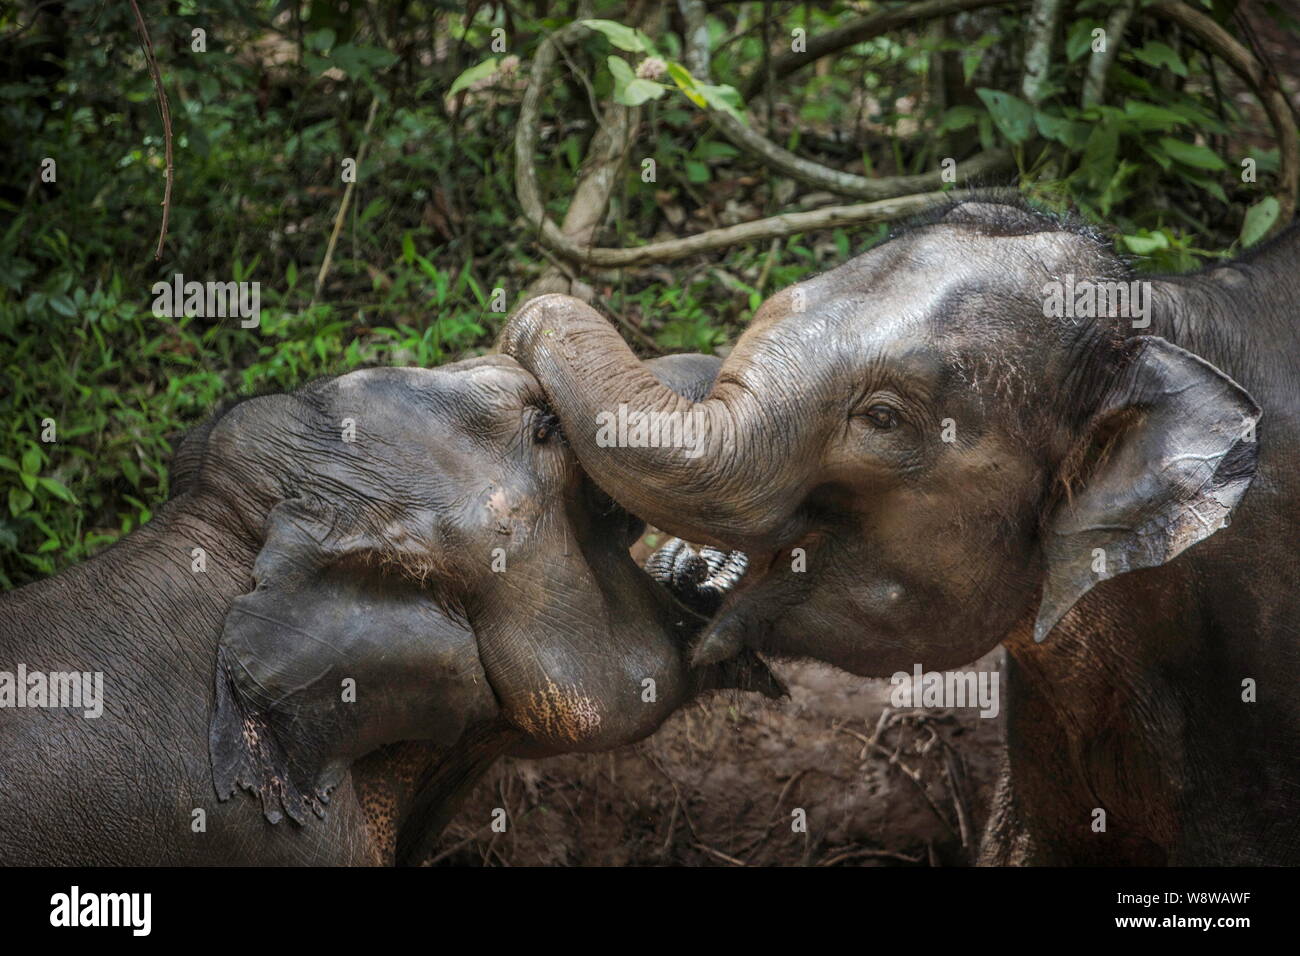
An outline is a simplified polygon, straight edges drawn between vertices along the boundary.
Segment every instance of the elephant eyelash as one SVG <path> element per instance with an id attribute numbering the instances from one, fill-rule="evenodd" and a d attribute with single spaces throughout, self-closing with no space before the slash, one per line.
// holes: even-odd
<path id="1" fill-rule="evenodd" d="M 890 406 L 877 403 L 871 406 L 858 415 L 867 419 L 873 427 L 883 431 L 895 430 L 900 424 L 900 420 L 897 411 Z"/>

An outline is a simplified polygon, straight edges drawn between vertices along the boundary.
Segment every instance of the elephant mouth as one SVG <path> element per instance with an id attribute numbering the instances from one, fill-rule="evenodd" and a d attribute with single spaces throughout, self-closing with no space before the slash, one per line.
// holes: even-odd
<path id="1" fill-rule="evenodd" d="M 679 538 L 670 539 L 650 555 L 643 566 L 644 571 L 654 580 L 661 584 L 679 601 L 703 617 L 710 618 L 718 611 L 726 595 L 735 588 L 747 571 L 749 562 L 746 553 L 738 551 L 725 552 L 708 546 L 695 546 Z"/>
<path id="2" fill-rule="evenodd" d="M 724 552 L 707 546 L 695 546 L 679 538 L 671 538 L 648 557 L 643 566 L 645 574 L 701 619 L 701 632 L 708 633 L 727 597 L 739 586 L 749 567 L 749 557 L 741 551 Z M 692 665 L 692 671 L 702 686 L 730 687 L 757 692 L 771 699 L 779 699 L 788 696 L 788 689 L 782 680 L 753 649 L 737 644 L 715 659 Z M 694 659 L 700 648 L 697 642 L 690 656 Z"/>

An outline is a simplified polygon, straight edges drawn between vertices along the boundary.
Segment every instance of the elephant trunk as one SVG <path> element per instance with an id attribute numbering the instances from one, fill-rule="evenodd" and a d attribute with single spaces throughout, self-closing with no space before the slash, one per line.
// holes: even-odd
<path id="1" fill-rule="evenodd" d="M 791 432 L 779 409 L 760 409 L 753 396 L 783 391 L 753 380 L 755 368 L 744 383 L 723 366 L 709 398 L 697 402 L 667 387 L 637 358 L 614 328 L 592 308 L 572 297 L 552 293 L 529 301 L 511 317 L 502 335 L 501 348 L 534 374 L 543 386 L 582 465 L 598 485 L 630 511 L 654 525 L 685 539 L 760 552 L 781 536 L 790 517 L 786 503 L 799 500 L 792 477 L 778 466 L 791 453 L 786 438 Z"/>

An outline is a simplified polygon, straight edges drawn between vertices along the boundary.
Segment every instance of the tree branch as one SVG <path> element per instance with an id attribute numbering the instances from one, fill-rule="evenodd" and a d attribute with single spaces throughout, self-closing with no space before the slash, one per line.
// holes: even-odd
<path id="1" fill-rule="evenodd" d="M 1048 77 L 1061 9 L 1061 0 L 1033 0 L 1028 27 L 1028 41 L 1026 45 L 1024 74 L 1022 82 L 1022 93 L 1030 104 L 1036 106 L 1045 98 L 1048 86 Z"/>
<path id="2" fill-rule="evenodd" d="M 1277 231 L 1290 223 L 1296 212 L 1297 190 L 1300 186 L 1300 145 L 1297 141 L 1296 120 L 1286 96 L 1280 88 L 1275 77 L 1266 70 L 1255 56 L 1213 19 L 1179 0 L 1155 0 L 1146 10 L 1173 21 L 1201 38 L 1208 48 L 1222 59 L 1253 87 L 1271 121 L 1279 147 L 1280 163 L 1279 173 L 1280 187 L 1277 196 L 1281 209 L 1272 231 Z"/>
<path id="3" fill-rule="evenodd" d="M 826 55 L 920 21 L 997 5 L 1022 5 L 1025 0 L 922 0 L 902 6 L 881 10 L 831 31 L 809 38 L 805 52 L 787 52 L 773 59 L 769 71 L 756 69 L 743 84 L 742 94 L 746 102 L 765 87 L 768 72 L 775 78 L 782 77 L 812 63 Z"/>
<path id="4" fill-rule="evenodd" d="M 1103 102 L 1108 73 L 1117 56 L 1123 36 L 1134 11 L 1136 0 L 1126 0 L 1123 4 L 1113 9 L 1106 23 L 1105 32 L 1105 49 L 1101 52 L 1093 53 L 1089 62 L 1082 93 L 1081 104 L 1084 108 L 1095 105 L 1099 105 Z"/>
<path id="5" fill-rule="evenodd" d="M 522 97 L 515 138 L 515 191 L 525 217 L 536 231 L 541 245 L 568 261 L 598 267 L 638 266 L 671 261 L 741 243 L 783 237 L 814 230 L 895 219 L 918 212 L 937 202 L 970 194 L 963 192 L 928 192 L 848 206 L 831 206 L 805 212 L 782 214 L 673 240 L 626 248 L 592 247 L 574 241 L 547 215 L 540 191 L 535 161 L 542 92 L 556 63 L 559 45 L 580 38 L 588 29 L 576 21 L 555 32 L 540 44 L 534 58 L 530 79 Z"/>
<path id="6" fill-rule="evenodd" d="M 809 186 L 862 200 L 873 201 L 943 188 L 942 169 L 916 175 L 870 178 L 846 172 L 797 156 L 726 112 L 708 108 L 707 113 L 714 127 L 736 147 L 758 159 L 769 167 Z M 687 25 L 684 59 L 695 77 L 706 83 L 712 83 L 708 34 L 704 26 L 704 7 L 701 0 L 679 0 Z M 1004 149 L 994 149 L 975 155 L 961 164 L 961 176 L 964 181 L 977 181 L 992 173 L 1010 169 L 1014 165 L 1010 152 Z"/>
<path id="7" fill-rule="evenodd" d="M 173 134 L 168 100 L 164 90 L 160 73 L 154 53 L 148 30 L 136 0 L 130 0 L 135 17 L 143 51 L 154 83 L 158 106 L 163 126 L 165 149 L 165 189 L 162 203 L 163 211 L 159 236 L 154 258 L 160 261 L 168 229 L 174 170 L 173 159 Z"/>

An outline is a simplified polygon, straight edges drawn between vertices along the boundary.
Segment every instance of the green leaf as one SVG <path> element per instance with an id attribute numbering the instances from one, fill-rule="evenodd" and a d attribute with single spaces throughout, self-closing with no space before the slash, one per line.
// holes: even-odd
<path id="1" fill-rule="evenodd" d="M 306 34 L 303 39 L 304 47 L 309 50 L 321 52 L 327 51 L 334 45 L 336 38 L 335 31 L 329 28 L 325 28 Z"/>
<path id="2" fill-rule="evenodd" d="M 1277 220 L 1280 210 L 1279 200 L 1271 196 L 1263 199 L 1253 205 L 1247 210 L 1241 232 L 1241 241 L 1243 248 L 1252 246 L 1261 240 L 1269 231 Z"/>
<path id="3" fill-rule="evenodd" d="M 671 78 L 692 103 L 701 108 L 707 108 L 708 101 L 698 89 L 699 85 L 693 76 L 685 66 L 675 61 L 669 61 L 666 66 Z"/>
<path id="4" fill-rule="evenodd" d="M 1065 49 L 1069 62 L 1073 63 L 1091 51 L 1093 40 L 1092 31 L 1101 25 L 1098 21 L 1089 19 L 1082 19 L 1075 21 L 1068 34 Z"/>
<path id="5" fill-rule="evenodd" d="M 1103 188 L 1116 172 L 1118 143 L 1118 130 L 1114 124 L 1101 124 L 1094 126 L 1089 136 L 1080 165 L 1088 182 L 1098 189 Z"/>
<path id="6" fill-rule="evenodd" d="M 742 124 L 748 122 L 742 110 L 742 100 L 738 91 L 730 85 L 697 84 L 697 89 L 702 93 L 710 108 L 727 113 Z"/>
<path id="7" fill-rule="evenodd" d="M 1034 127 L 1034 109 L 1026 102 L 1008 93 L 987 88 L 979 88 L 976 92 L 984 103 L 998 128 L 1009 141 L 1016 144 L 1022 143 L 1029 139 Z"/>
<path id="8" fill-rule="evenodd" d="M 659 98 L 668 89 L 665 85 L 635 76 L 627 62 L 620 57 L 611 54 L 607 60 L 614 79 L 613 99 L 619 104 L 631 107 L 638 106 L 647 101 Z"/>
<path id="9" fill-rule="evenodd" d="M 1127 99 L 1124 104 L 1124 114 L 1130 126 L 1144 130 L 1157 130 L 1166 131 L 1188 122 L 1184 116 L 1172 110 L 1136 99 Z"/>
<path id="10" fill-rule="evenodd" d="M 1188 73 L 1186 65 L 1176 51 L 1163 42 L 1149 41 L 1140 48 L 1132 51 L 1132 55 L 1141 62 L 1154 68 L 1167 68 L 1180 77 L 1186 77 Z"/>
<path id="11" fill-rule="evenodd" d="M 585 26 L 606 36 L 615 47 L 628 52 L 645 53 L 655 53 L 654 45 L 646 35 L 640 31 L 611 20 L 599 19 L 589 19 L 581 21 Z"/>
<path id="12" fill-rule="evenodd" d="M 974 124 L 979 120 L 980 113 L 975 107 L 960 104 L 945 111 L 941 120 L 935 130 L 935 135 L 941 135 L 947 132 L 964 129 Z"/>
<path id="13" fill-rule="evenodd" d="M 1191 167 L 1206 170 L 1222 170 L 1227 168 L 1223 160 L 1215 153 L 1206 147 L 1195 144 L 1183 142 L 1169 137 L 1162 137 L 1159 141 L 1160 146 L 1176 161 Z"/>
<path id="14" fill-rule="evenodd" d="M 316 75 L 320 74 L 329 69 L 334 65 L 329 59 L 306 51 L 303 55 L 303 65 L 309 73 Z"/>
<path id="15" fill-rule="evenodd" d="M 1073 121 L 1036 109 L 1034 118 L 1039 132 L 1043 137 L 1062 143 L 1072 150 L 1079 150 L 1084 147 L 1089 137 L 1091 128 L 1089 124 Z"/>
<path id="16" fill-rule="evenodd" d="M 33 499 L 31 494 L 24 490 L 17 488 L 11 488 L 9 492 L 8 501 L 9 510 L 12 516 L 16 517 L 24 513 L 31 506 Z"/>
<path id="17" fill-rule="evenodd" d="M 1163 231 L 1157 231 L 1153 233 L 1147 233 L 1144 229 L 1143 234 L 1135 235 L 1124 235 L 1120 237 L 1124 245 L 1132 252 L 1139 255 L 1150 255 L 1155 252 L 1169 248 L 1169 239 Z"/>
<path id="18" fill-rule="evenodd" d="M 21 472 L 29 475 L 38 475 L 41 469 L 41 454 L 39 450 L 33 447 L 28 449 L 22 456 L 21 461 Z"/>
<path id="19" fill-rule="evenodd" d="M 448 92 L 448 96 L 454 95 L 478 81 L 494 74 L 498 68 L 498 61 L 496 57 L 491 57 L 463 71 L 453 82 Z"/>
<path id="20" fill-rule="evenodd" d="M 76 503 L 76 500 L 70 490 L 60 482 L 54 479 L 42 477 L 37 479 L 38 483 L 44 490 L 58 498 L 69 503 Z"/>
<path id="21" fill-rule="evenodd" d="M 1208 176 L 1184 173 L 1183 177 L 1185 181 L 1193 184 L 1213 196 L 1225 205 L 1229 204 L 1230 200 L 1221 185 L 1216 181 Z"/>
<path id="22" fill-rule="evenodd" d="M 375 72 L 385 69 L 397 61 L 397 56 L 389 51 L 379 47 L 346 43 L 338 45 L 330 54 L 331 63 L 352 78 L 364 78 Z"/>

